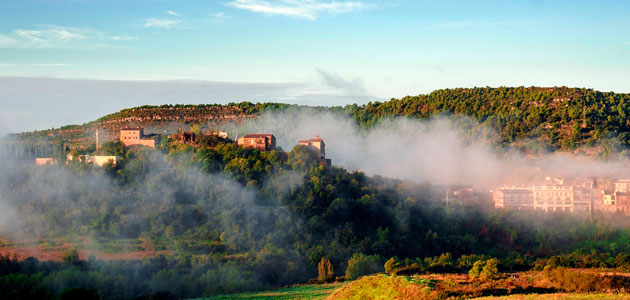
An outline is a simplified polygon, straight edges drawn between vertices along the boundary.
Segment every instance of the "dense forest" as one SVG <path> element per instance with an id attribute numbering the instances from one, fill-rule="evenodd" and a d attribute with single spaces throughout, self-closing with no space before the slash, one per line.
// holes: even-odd
<path id="1" fill-rule="evenodd" d="M 506 211 L 498 211 L 471 204 L 445 204 L 436 186 L 349 172 L 339 167 L 319 164 L 315 153 L 307 147 L 297 146 L 289 152 L 242 149 L 230 141 L 213 136 L 203 136 L 188 145 L 164 135 L 158 149 L 126 148 L 118 142 L 106 142 L 98 153 L 121 156 L 119 163 L 101 168 L 72 161 L 64 164 L 42 167 L 2 160 L 0 176 L 0 195 L 6 208 L 1 216 L 12 223 L 5 234 L 11 237 L 46 239 L 57 238 L 95 240 L 110 251 L 127 251 L 121 241 L 144 240 L 167 253 L 155 258 L 129 262 L 105 261 L 93 257 L 81 261 L 75 252 L 69 252 L 62 262 L 19 261 L 5 257 L 0 263 L 0 295 L 23 298 L 61 298 L 77 294 L 112 299 L 126 299 L 167 293 L 179 297 L 197 297 L 229 292 L 256 290 L 308 281 L 319 276 L 323 282 L 342 276 L 353 278 L 363 273 L 388 268 L 390 272 L 442 272 L 467 271 L 476 261 L 496 257 L 504 269 L 539 268 L 548 264 L 623 267 L 630 264 L 623 253 L 630 251 L 630 231 L 623 227 L 629 222 L 622 216 Z M 368 104 L 362 111 L 387 111 L 388 104 Z M 380 115 L 358 117 L 366 126 Z"/>

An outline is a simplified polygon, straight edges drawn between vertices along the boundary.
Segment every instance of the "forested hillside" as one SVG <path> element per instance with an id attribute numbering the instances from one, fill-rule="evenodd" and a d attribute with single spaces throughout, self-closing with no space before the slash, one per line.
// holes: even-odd
<path id="1" fill-rule="evenodd" d="M 625 146 L 630 142 L 630 118 L 630 94 L 618 94 L 610 92 L 600 92 L 589 89 L 558 87 L 551 88 L 529 87 L 519 87 L 513 88 L 502 87 L 498 88 L 465 88 L 438 90 L 426 95 L 410 96 L 381 103 L 377 102 L 362 106 L 353 106 L 353 117 L 364 126 L 370 126 L 383 117 L 402 116 L 421 118 L 428 118 L 441 114 L 470 116 L 484 125 L 495 129 L 500 135 L 500 143 L 506 144 L 535 141 L 542 147 L 552 149 L 573 150 L 580 146 L 592 146 L 600 144 L 603 139 L 613 139 Z"/>
<path id="2" fill-rule="evenodd" d="M 365 105 L 349 105 L 342 107 L 318 107 L 313 109 L 324 110 L 350 117 L 362 128 L 369 128 L 384 118 L 400 116 L 423 119 L 446 115 L 467 116 L 479 123 L 475 126 L 497 133 L 490 142 L 496 147 L 514 146 L 527 153 L 538 153 L 547 151 L 597 147 L 596 154 L 604 157 L 630 144 L 630 118 L 630 95 L 576 88 L 558 87 L 549 88 L 531 87 L 499 88 L 466 88 L 438 90 L 426 95 L 411 96 L 382 102 L 371 102 Z M 302 106 L 273 103 L 255 103 L 243 102 L 238 104 L 216 105 L 177 105 L 145 106 L 122 110 L 86 124 L 65 126 L 61 128 L 13 135 L 15 152 L 24 158 L 34 153 L 41 155 L 53 153 L 54 145 L 63 139 L 69 148 L 89 149 L 95 145 L 95 129 L 100 128 L 101 139 L 116 139 L 117 130 L 126 125 L 140 125 L 146 127 L 148 133 L 168 134 L 187 129 L 196 124 L 208 130 L 225 128 L 229 124 L 240 124 L 265 112 L 272 112 Z"/>
<path id="3" fill-rule="evenodd" d="M 31 259 L 21 262 L 6 257 L 0 260 L 0 295 L 48 297 L 52 299 L 73 289 L 96 291 L 105 299 L 128 299 L 142 295 L 166 292 L 181 297 L 197 297 L 229 292 L 256 290 L 307 281 L 318 276 L 318 266 L 327 265 L 322 282 L 344 275 L 350 278 L 381 270 L 386 260 L 394 273 L 467 271 L 474 262 L 492 257 L 501 258 L 501 268 L 508 270 L 526 269 L 552 263 L 566 265 L 581 264 L 625 267 L 628 260 L 622 254 L 630 250 L 630 231 L 621 227 L 629 221 L 623 216 L 593 216 L 538 212 L 496 211 L 482 205 L 458 204 L 444 205 L 442 190 L 434 186 L 378 177 L 369 177 L 360 172 L 348 172 L 342 168 L 317 164 L 317 154 L 303 146 L 297 146 L 288 153 L 277 151 L 262 152 L 238 147 L 230 141 L 209 135 L 187 145 L 167 136 L 157 149 L 125 148 L 118 142 L 106 143 L 99 152 L 121 157 L 116 166 L 97 167 L 72 161 L 67 164 L 39 167 L 2 161 L 0 176 L 0 194 L 3 206 L 2 216 L 11 231 L 4 235 L 14 239 L 34 239 L 42 242 L 91 240 L 106 251 L 130 251 L 126 247 L 138 248 L 141 243 L 168 254 L 150 259 L 126 263 L 105 261 L 93 258 L 83 261 L 73 252 L 67 253 L 62 264 Z M 568 254 L 561 261 L 547 260 L 550 255 Z M 77 249 L 89 246 L 78 242 Z"/>

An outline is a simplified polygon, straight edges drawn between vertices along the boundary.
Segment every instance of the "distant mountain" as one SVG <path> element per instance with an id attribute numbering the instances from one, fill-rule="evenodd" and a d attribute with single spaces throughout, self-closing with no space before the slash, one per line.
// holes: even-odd
<path id="1" fill-rule="evenodd" d="M 362 128 L 370 128 L 383 119 L 400 116 L 425 119 L 441 116 L 463 116 L 475 121 L 472 130 L 490 137 L 493 144 L 498 147 L 510 146 L 519 148 L 528 154 L 559 150 L 570 151 L 578 149 L 597 149 L 596 155 L 605 156 L 630 144 L 630 94 L 595 91 L 591 89 L 559 87 L 502 87 L 497 88 L 464 88 L 437 90 L 432 93 L 381 102 L 371 102 L 365 105 L 350 105 L 343 107 L 317 108 L 351 116 Z M 37 154 L 49 151 L 44 149 L 63 140 L 69 148 L 88 149 L 95 145 L 95 132 L 98 127 L 101 140 L 116 139 L 120 128 L 130 125 L 139 125 L 147 128 L 147 133 L 166 134 L 198 124 L 205 128 L 213 128 L 230 122 L 239 123 L 258 116 L 261 112 L 279 110 L 299 106 L 275 103 L 256 103 L 243 102 L 224 105 L 178 105 L 144 106 L 123 110 L 82 125 L 70 125 L 56 129 L 31 132 L 11 135 L 13 146 L 20 145 L 31 149 L 15 150 Z"/>

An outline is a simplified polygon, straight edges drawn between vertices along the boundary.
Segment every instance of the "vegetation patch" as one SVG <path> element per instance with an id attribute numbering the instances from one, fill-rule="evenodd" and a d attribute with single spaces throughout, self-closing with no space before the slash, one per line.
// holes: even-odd
<path id="1" fill-rule="evenodd" d="M 425 299 L 431 293 L 432 289 L 435 285 L 433 281 L 400 276 L 391 276 L 380 274 L 376 275 L 363 277 L 354 282 L 331 295 L 327 300 L 349 300 L 372 299 L 376 300 L 381 299 L 388 299 L 392 300 L 399 299 Z"/>
<path id="2" fill-rule="evenodd" d="M 626 300 L 630 299 L 630 294 L 597 293 L 572 294 L 559 293 L 555 294 L 543 294 L 519 295 L 515 295 L 499 297 L 488 297 L 476 298 L 474 299 L 485 300 L 495 299 L 498 300 Z"/>
<path id="3" fill-rule="evenodd" d="M 219 300 L 238 299 L 275 300 L 317 300 L 324 299 L 337 289 L 344 286 L 344 283 L 334 283 L 330 284 L 304 285 L 294 286 L 272 291 L 259 292 L 253 293 L 243 293 L 227 295 L 221 295 L 213 297 L 196 299 L 199 300 Z"/>

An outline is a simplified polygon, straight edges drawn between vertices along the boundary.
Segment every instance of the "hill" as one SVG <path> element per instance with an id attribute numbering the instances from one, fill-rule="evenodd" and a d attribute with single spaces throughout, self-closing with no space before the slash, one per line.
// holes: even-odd
<path id="1" fill-rule="evenodd" d="M 369 299 L 376 300 L 419 299 L 428 300 L 451 299 L 564 299 L 630 299 L 630 295 L 618 291 L 624 291 L 627 286 L 626 277 L 622 275 L 600 275 L 596 272 L 592 273 L 581 273 L 577 271 L 565 271 L 566 273 L 575 274 L 586 277 L 600 278 L 601 282 L 573 289 L 569 288 L 568 282 L 560 283 L 547 272 L 530 272 L 511 273 L 489 281 L 471 280 L 468 275 L 456 274 L 437 274 L 417 275 L 409 277 L 401 276 L 391 276 L 380 274 L 363 277 L 337 290 L 329 296 L 326 300 L 350 300 Z M 583 277 L 570 283 L 587 282 Z M 606 279 L 614 276 L 614 280 Z M 563 291 L 571 294 L 559 293 Z"/>
<path id="2" fill-rule="evenodd" d="M 288 105 L 275 103 L 256 103 L 243 102 L 224 105 L 215 104 L 201 105 L 176 105 L 144 106 L 126 109 L 107 115 L 96 120 L 80 125 L 67 125 L 59 128 L 13 134 L 7 137 L 8 153 L 13 153 L 15 158 L 28 159 L 53 155 L 61 142 L 69 149 L 91 151 L 95 149 L 96 139 L 96 131 L 98 128 L 100 142 L 119 139 L 119 130 L 126 126 L 144 126 L 146 134 L 171 134 L 181 130 L 189 130 L 192 124 L 197 124 L 208 130 L 213 130 L 229 123 L 239 124 L 248 119 L 256 117 L 265 110 L 278 109 Z"/>
<path id="3" fill-rule="evenodd" d="M 606 157 L 630 144 L 630 94 L 595 91 L 591 89 L 559 87 L 546 88 L 538 87 L 509 87 L 487 88 L 464 88 L 437 90 L 431 93 L 405 97 L 382 102 L 371 102 L 365 105 L 350 105 L 343 107 L 317 107 L 316 109 L 329 111 L 350 117 L 362 128 L 370 128 L 383 119 L 402 116 L 420 119 L 427 119 L 445 115 L 469 118 L 476 121 L 471 132 L 493 132 L 489 142 L 498 148 L 509 146 L 517 148 L 526 153 L 541 153 L 558 150 L 571 151 L 578 149 L 589 149 L 585 153 Z M 239 124 L 250 118 L 255 118 L 265 111 L 275 111 L 291 108 L 309 108 L 302 106 L 273 103 L 255 103 L 244 102 L 228 104 L 144 106 L 126 109 L 82 125 L 70 125 L 59 128 L 11 135 L 14 151 L 22 156 L 50 154 L 61 140 L 68 148 L 84 150 L 93 148 L 95 143 L 95 132 L 98 127 L 101 140 L 117 139 L 118 129 L 128 125 L 139 125 L 145 127 L 150 134 L 169 134 L 196 124 L 208 130 L 224 127 L 228 124 Z"/>
<path id="4" fill-rule="evenodd" d="M 364 126 L 370 126 L 384 117 L 403 116 L 425 119 L 443 114 L 450 115 L 467 116 L 473 118 L 483 125 L 493 129 L 500 135 L 496 143 L 504 145 L 523 146 L 523 150 L 535 152 L 542 150 L 574 150 L 581 146 L 593 146 L 607 144 L 611 139 L 626 147 L 630 141 L 630 121 L 627 117 L 630 113 L 630 94 L 618 94 L 610 92 L 599 92 L 591 89 L 558 87 L 549 88 L 535 87 L 502 87 L 498 88 L 465 88 L 438 90 L 426 95 L 410 96 L 381 103 L 378 102 L 355 108 L 352 115 Z"/>

